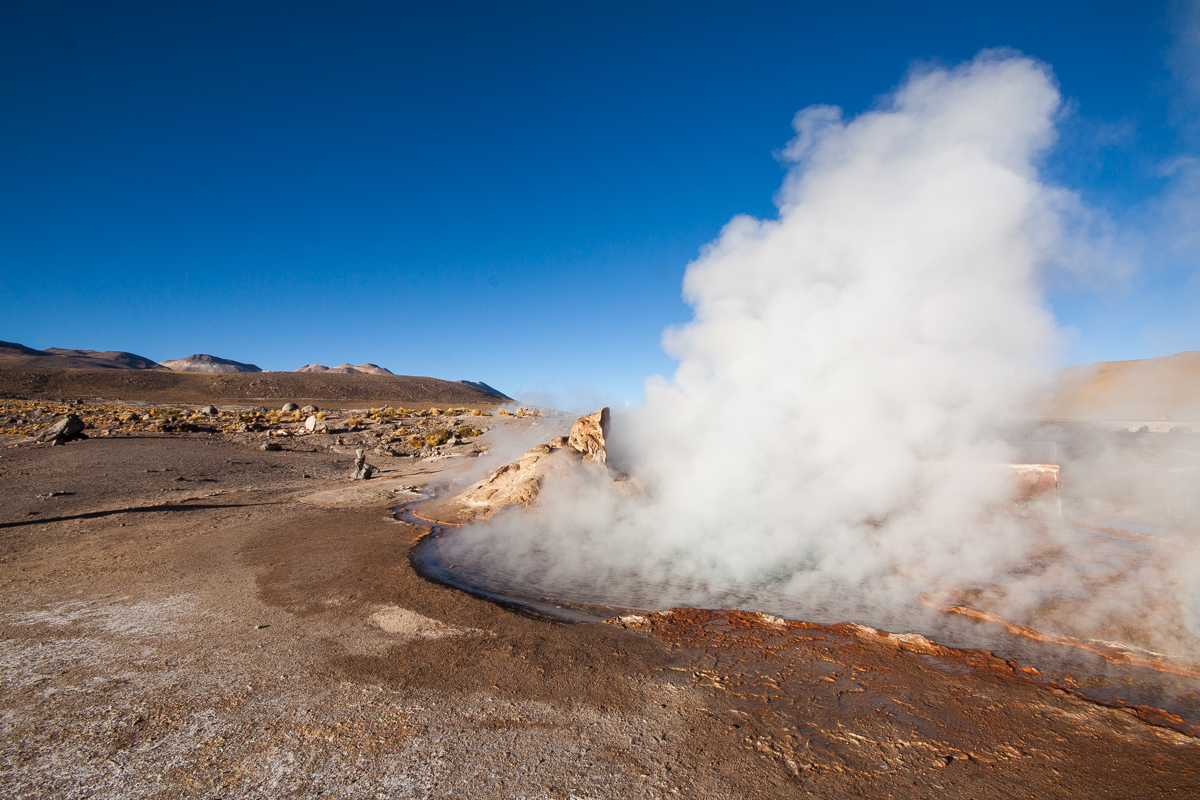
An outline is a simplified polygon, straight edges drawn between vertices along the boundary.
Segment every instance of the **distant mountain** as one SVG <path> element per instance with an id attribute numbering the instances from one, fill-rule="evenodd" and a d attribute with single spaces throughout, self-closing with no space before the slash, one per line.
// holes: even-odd
<path id="1" fill-rule="evenodd" d="M 346 363 L 339 366 L 330 368 L 320 364 L 309 364 L 296 370 L 296 372 L 317 373 L 354 374 L 371 374 L 390 375 L 395 374 L 387 369 L 371 363 L 356 365 Z"/>
<path id="2" fill-rule="evenodd" d="M 37 350 L 17 343 L 0 342 L 0 365 L 57 368 L 92 369 L 142 369 L 161 370 L 167 368 L 150 359 L 136 354 L 123 351 L 100 351 L 59 348 L 48 348 L 44 350 Z"/>
<path id="3" fill-rule="evenodd" d="M 178 372 L 233 373 L 262 372 L 263 370 L 256 365 L 239 362 L 206 354 L 196 354 L 188 357 L 161 362 L 163 366 Z"/>
<path id="4" fill-rule="evenodd" d="M 482 382 L 462 380 L 459 383 L 481 390 L 502 399 L 511 400 L 515 399 L 506 395 L 487 384 Z"/>

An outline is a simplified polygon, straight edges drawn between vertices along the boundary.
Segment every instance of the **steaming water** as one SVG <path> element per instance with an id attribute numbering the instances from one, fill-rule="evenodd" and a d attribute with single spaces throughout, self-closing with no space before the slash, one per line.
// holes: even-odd
<path id="1" fill-rule="evenodd" d="M 1050 682 L 1066 677 L 1087 697 L 1107 703 L 1153 706 L 1177 715 L 1193 725 L 1200 724 L 1200 680 L 1137 666 L 1112 663 L 1095 653 L 1012 634 L 997 626 L 946 613 L 913 613 L 913 606 L 897 614 L 866 605 L 860 607 L 861 617 L 843 608 L 833 610 L 818 597 L 801 598 L 768 586 L 694 586 L 683 592 L 632 582 L 621 582 L 618 588 L 603 582 L 563 584 L 532 578 L 524 569 L 515 573 L 460 559 L 471 552 L 459 546 L 471 530 L 434 528 L 434 534 L 423 539 L 413 551 L 412 561 L 420 574 L 500 604 L 550 618 L 573 622 L 596 622 L 621 614 L 680 607 L 761 611 L 788 619 L 829 624 L 850 620 L 882 630 L 919 633 L 947 646 L 988 650 L 999 657 L 1039 669 L 1043 680 Z M 1079 527 L 1081 551 L 1076 552 L 1091 575 L 1117 576 L 1143 562 L 1154 544 L 1132 541 Z M 1066 595 L 1078 593 L 1079 583 L 1073 580 L 1054 589 Z M 421 520 L 402 514 L 401 518 L 421 525 Z"/>

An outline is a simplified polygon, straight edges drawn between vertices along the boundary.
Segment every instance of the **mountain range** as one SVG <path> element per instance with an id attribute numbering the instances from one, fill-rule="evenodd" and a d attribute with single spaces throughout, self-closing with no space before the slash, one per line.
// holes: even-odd
<path id="1" fill-rule="evenodd" d="M 0 341 L 0 366 L 17 366 L 33 368 L 98 369 L 123 369 L 224 374 L 265 372 L 256 365 L 205 354 L 196 354 L 183 358 L 157 362 L 143 356 L 123 351 L 103 351 L 57 348 L 36 349 L 17 343 Z M 372 363 L 353 365 L 346 363 L 332 368 L 319 364 L 309 364 L 294 371 L 298 373 L 364 375 L 395 375 L 390 370 Z M 513 399 L 483 382 L 462 380 L 458 382 L 501 399 Z"/>

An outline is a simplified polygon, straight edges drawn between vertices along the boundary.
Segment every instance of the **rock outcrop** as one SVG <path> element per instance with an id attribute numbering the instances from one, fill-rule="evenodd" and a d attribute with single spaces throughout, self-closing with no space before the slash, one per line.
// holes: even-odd
<path id="1" fill-rule="evenodd" d="M 610 419 L 610 410 L 606 407 L 600 411 L 581 417 L 575 422 L 568 438 L 568 445 L 576 451 L 582 453 L 584 462 L 595 462 L 607 466 L 607 453 L 605 447 L 605 437 L 609 427 Z"/>
<path id="2" fill-rule="evenodd" d="M 547 478 L 554 475 L 565 477 L 578 473 L 582 469 L 593 469 L 607 478 L 608 474 L 605 441 L 609 423 L 609 408 L 576 419 L 569 436 L 559 437 L 530 449 L 517 460 L 499 468 L 489 476 L 452 497 L 437 503 L 429 511 L 435 516 L 452 521 L 485 521 L 498 511 L 508 507 L 532 505 L 539 495 Z"/>

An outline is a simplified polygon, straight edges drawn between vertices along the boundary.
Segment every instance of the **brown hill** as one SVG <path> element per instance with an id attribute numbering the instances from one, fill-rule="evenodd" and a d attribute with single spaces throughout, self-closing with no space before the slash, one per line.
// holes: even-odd
<path id="1" fill-rule="evenodd" d="M 1188 351 L 1172 355 L 1147 359 L 1097 363 L 1058 370 L 1056 391 L 1042 416 L 1049 419 L 1163 422 L 1200 420 L 1200 351 Z"/>
<path id="2" fill-rule="evenodd" d="M 41 351 L 17 343 L 7 342 L 0 342 L 0 365 L 80 369 L 116 369 L 163 370 L 167 368 L 152 360 L 139 355 L 123 351 L 107 351 L 99 352 L 92 350 L 57 348 L 53 347 Z"/>
<path id="3" fill-rule="evenodd" d="M 275 405 L 284 402 L 311 403 L 327 407 L 348 407 L 374 405 L 493 407 L 502 401 L 485 391 L 453 381 L 414 376 L 279 372 L 231 373 L 174 372 L 166 370 L 98 369 L 65 369 L 0 365 L 0 398 L 57 399 L 97 399 L 187 404 Z"/>

